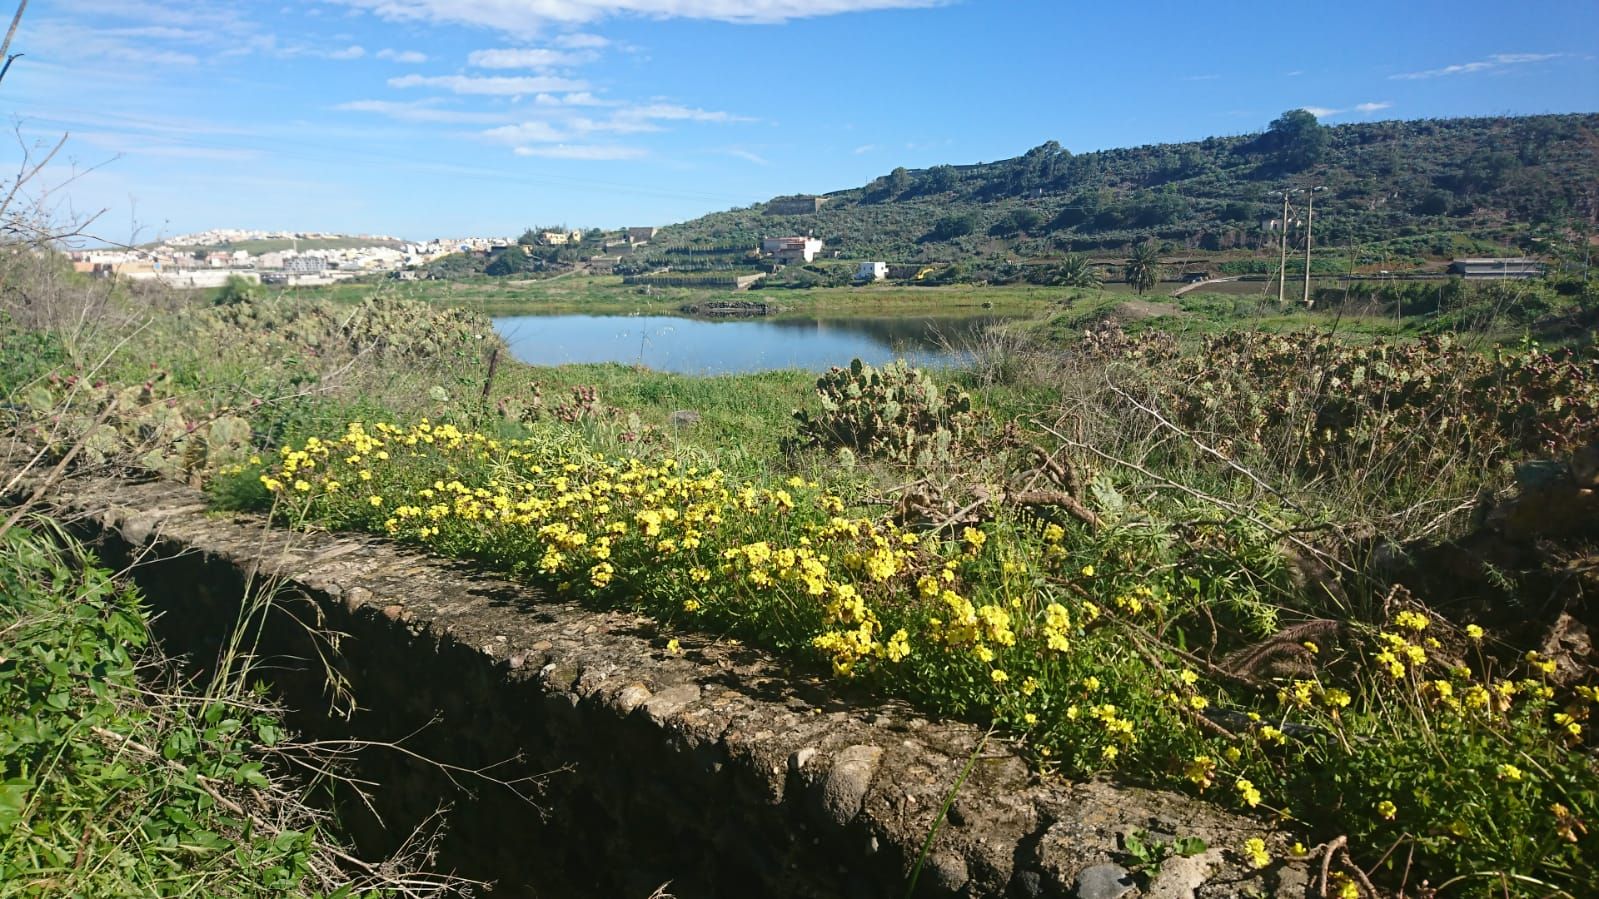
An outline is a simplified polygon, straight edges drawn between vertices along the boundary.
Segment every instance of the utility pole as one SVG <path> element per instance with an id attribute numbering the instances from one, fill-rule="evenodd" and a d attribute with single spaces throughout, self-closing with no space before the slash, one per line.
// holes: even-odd
<path id="1" fill-rule="evenodd" d="M 1283 194 L 1283 207 L 1282 216 L 1279 221 L 1281 233 L 1280 265 L 1278 278 L 1279 284 L 1279 310 L 1283 307 L 1285 300 L 1286 251 L 1288 222 L 1288 198 L 1289 192 L 1285 190 Z"/>
<path id="2" fill-rule="evenodd" d="M 1312 308 L 1312 301 L 1310 295 L 1311 260 L 1314 193 L 1325 188 L 1320 187 L 1308 188 L 1306 247 L 1303 302 L 1306 309 Z"/>

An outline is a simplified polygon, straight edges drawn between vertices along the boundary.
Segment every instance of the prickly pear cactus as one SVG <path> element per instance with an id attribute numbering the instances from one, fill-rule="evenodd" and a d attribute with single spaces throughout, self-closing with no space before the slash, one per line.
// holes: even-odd
<path id="1" fill-rule="evenodd" d="M 878 369 L 855 358 L 848 368 L 834 367 L 817 381 L 816 390 L 822 410 L 814 415 L 804 411 L 794 413 L 800 430 L 791 444 L 848 450 L 861 456 L 886 459 L 903 464 L 923 466 L 953 462 L 964 430 L 973 418 L 970 396 L 951 384 L 941 392 L 926 373 L 900 360 Z"/>

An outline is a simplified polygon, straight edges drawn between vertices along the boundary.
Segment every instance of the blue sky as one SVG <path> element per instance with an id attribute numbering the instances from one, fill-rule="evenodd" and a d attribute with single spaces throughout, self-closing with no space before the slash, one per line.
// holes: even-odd
<path id="1" fill-rule="evenodd" d="M 0 150 L 0 178 L 9 179 L 29 147 L 70 133 L 68 145 L 30 189 L 60 216 L 100 214 L 91 231 L 105 240 L 126 241 L 221 227 L 384 233 L 410 237 L 517 233 L 525 225 L 617 226 L 667 223 L 792 192 L 820 192 L 856 186 L 894 168 L 1005 159 L 1052 138 L 1074 152 L 1258 131 L 1286 108 L 1312 108 L 1324 122 L 1599 110 L 1599 2 L 1551 0 L 1517 8 L 1500 2 L 1185 3 L 1046 0 L 42 0 L 33 0 L 10 52 L 24 52 L 0 87 L 0 104 L 20 133 Z"/>

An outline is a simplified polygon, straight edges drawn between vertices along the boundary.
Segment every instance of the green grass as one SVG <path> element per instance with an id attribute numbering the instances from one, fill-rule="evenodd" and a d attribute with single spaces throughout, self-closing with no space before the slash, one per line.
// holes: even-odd
<path id="1" fill-rule="evenodd" d="M 296 808 L 292 785 L 276 778 L 271 749 L 285 734 L 271 710 L 249 695 L 209 698 L 183 691 L 155 661 L 141 600 L 88 557 L 62 550 L 43 536 L 17 527 L 0 534 L 0 897 L 104 896 L 322 896 L 340 888 L 316 814 Z"/>

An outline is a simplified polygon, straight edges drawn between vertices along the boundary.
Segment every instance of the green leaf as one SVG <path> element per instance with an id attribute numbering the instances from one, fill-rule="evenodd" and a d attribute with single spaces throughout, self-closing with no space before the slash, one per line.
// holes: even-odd
<path id="1" fill-rule="evenodd" d="M 9 831 L 19 823 L 28 804 L 28 798 L 35 785 L 28 778 L 12 778 L 0 784 L 0 832 Z"/>

